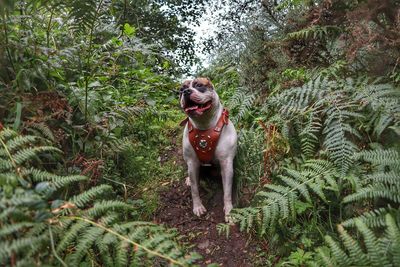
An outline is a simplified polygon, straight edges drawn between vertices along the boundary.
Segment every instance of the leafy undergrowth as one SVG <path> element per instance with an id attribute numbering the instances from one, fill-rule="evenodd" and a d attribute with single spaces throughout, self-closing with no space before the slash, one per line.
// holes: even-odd
<path id="1" fill-rule="evenodd" d="M 136 266 L 192 265 L 198 257 L 189 250 L 200 252 L 205 258 L 198 262 L 203 265 L 214 262 L 234 266 L 250 265 L 273 266 L 400 266 L 400 92 L 400 4 L 393 0 L 331 0 L 235 1 L 171 0 L 115 1 L 92 0 L 84 1 L 30 1 L 0 1 L 0 192 L 0 265 L 11 266 L 51 265 Z M 178 124 L 183 119 L 177 95 L 179 85 L 195 62 L 194 32 L 189 29 L 188 22 L 195 24 L 202 21 L 206 6 L 211 10 L 217 30 L 216 34 L 199 38 L 205 49 L 214 53 L 211 65 L 195 74 L 211 78 L 239 133 L 239 147 L 235 162 L 235 178 L 239 202 L 232 214 L 237 226 L 222 225 L 221 188 L 213 183 L 203 183 L 203 198 L 207 200 L 208 216 L 199 219 L 192 216 L 189 189 L 182 184 L 186 171 L 179 151 L 182 129 Z"/>

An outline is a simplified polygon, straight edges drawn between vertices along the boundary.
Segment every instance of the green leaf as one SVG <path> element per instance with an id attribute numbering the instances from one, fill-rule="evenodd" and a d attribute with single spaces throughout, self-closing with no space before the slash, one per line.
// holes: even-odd
<path id="1" fill-rule="evenodd" d="M 127 23 L 126 24 L 125 22 L 123 31 L 128 37 L 132 37 L 134 36 L 136 32 L 136 28 Z"/>
<path id="2" fill-rule="evenodd" d="M 18 129 L 21 123 L 22 104 L 21 102 L 17 102 L 16 109 L 16 116 L 13 127 L 14 131 L 18 131 Z"/>
<path id="3" fill-rule="evenodd" d="M 87 86 L 90 88 L 95 87 L 100 87 L 102 85 L 99 81 L 95 81 L 91 83 Z"/>

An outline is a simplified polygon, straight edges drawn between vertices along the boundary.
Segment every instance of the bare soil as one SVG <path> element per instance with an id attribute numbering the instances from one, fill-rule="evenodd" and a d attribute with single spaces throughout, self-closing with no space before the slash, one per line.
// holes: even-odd
<path id="1" fill-rule="evenodd" d="M 213 263 L 229 267 L 239 267 L 254 266 L 257 245 L 254 239 L 251 242 L 251 236 L 247 234 L 240 232 L 236 225 L 230 226 L 229 237 L 226 238 L 225 233 L 219 234 L 216 226 L 220 223 L 224 223 L 223 200 L 223 193 L 220 177 L 212 177 L 212 175 L 202 173 L 200 193 L 203 203 L 207 210 L 207 214 L 199 218 L 192 214 L 192 202 L 191 198 L 190 187 L 186 185 L 184 179 L 174 182 L 166 189 L 160 192 L 159 207 L 153 218 L 155 222 L 164 224 L 170 227 L 176 228 L 184 238 L 184 242 L 188 243 L 192 247 L 192 251 L 195 251 L 202 255 L 203 259 L 196 263 L 203 266 Z M 203 179 L 209 177 L 213 179 Z"/>

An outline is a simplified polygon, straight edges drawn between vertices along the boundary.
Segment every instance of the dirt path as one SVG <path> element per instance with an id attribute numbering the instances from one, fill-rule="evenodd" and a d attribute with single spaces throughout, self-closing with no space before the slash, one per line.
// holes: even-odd
<path id="1" fill-rule="evenodd" d="M 217 230 L 217 224 L 224 223 L 223 205 L 222 196 L 223 198 L 222 186 L 217 180 L 205 181 L 201 183 L 201 189 L 200 194 L 208 214 L 200 218 L 194 216 L 192 212 L 190 187 L 186 186 L 183 178 L 181 181 L 172 183 L 168 189 L 160 192 L 160 196 L 159 207 L 155 215 L 154 220 L 158 223 L 162 223 L 170 227 L 176 228 L 184 238 L 184 242 L 189 243 L 193 250 L 202 255 L 203 259 L 198 262 L 201 266 L 206 266 L 211 263 L 216 263 L 221 266 L 238 267 L 254 266 L 254 260 L 256 249 L 255 242 L 250 242 L 250 236 L 243 233 L 239 232 L 237 226 L 231 226 L 228 240 L 223 232 L 220 236 Z"/>

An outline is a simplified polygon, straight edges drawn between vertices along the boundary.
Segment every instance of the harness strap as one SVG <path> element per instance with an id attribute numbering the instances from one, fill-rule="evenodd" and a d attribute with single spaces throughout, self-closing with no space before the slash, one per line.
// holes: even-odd
<path id="1" fill-rule="evenodd" d="M 215 150 L 219 140 L 220 135 L 222 131 L 223 127 L 229 123 L 229 111 L 224 108 L 220 117 L 217 122 L 216 126 L 206 130 L 201 130 L 194 127 L 188 118 L 187 118 L 179 124 L 182 126 L 187 124 L 188 126 L 189 140 L 192 146 L 195 151 L 198 158 L 202 164 L 209 164 L 212 160 L 214 156 Z"/>

